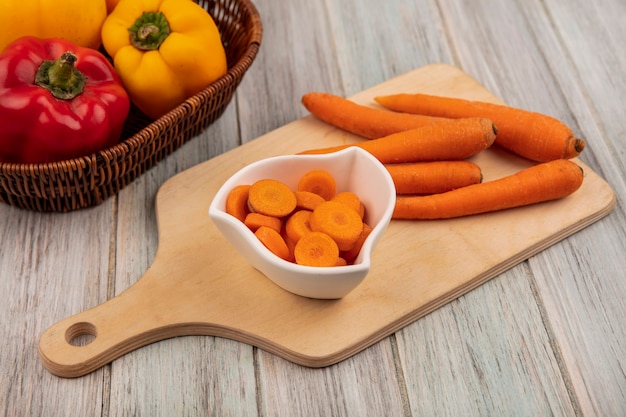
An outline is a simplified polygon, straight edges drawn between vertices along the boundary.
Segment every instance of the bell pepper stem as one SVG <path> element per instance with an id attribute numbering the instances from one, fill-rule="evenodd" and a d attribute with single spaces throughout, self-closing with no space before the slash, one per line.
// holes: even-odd
<path id="1" fill-rule="evenodd" d="M 139 50 L 155 50 L 159 48 L 162 43 L 170 34 L 170 28 L 166 16 L 161 12 L 144 12 L 133 24 L 128 30 L 131 44 Z"/>
<path id="2" fill-rule="evenodd" d="M 61 55 L 61 57 L 55 61 L 43 61 L 36 74 L 35 80 L 35 84 L 50 91 L 52 95 L 56 98 L 64 100 L 70 100 L 81 94 L 85 86 L 86 78 L 75 66 L 77 59 L 76 55 L 69 50 Z"/>

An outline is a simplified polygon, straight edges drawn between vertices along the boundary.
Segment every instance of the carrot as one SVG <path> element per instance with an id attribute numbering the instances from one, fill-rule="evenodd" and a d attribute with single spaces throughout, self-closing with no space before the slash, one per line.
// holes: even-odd
<path id="1" fill-rule="evenodd" d="M 426 196 L 399 196 L 396 200 L 396 204 L 392 217 L 394 219 L 440 219 L 458 217 L 518 207 L 565 197 L 576 191 L 581 185 L 583 181 L 583 173 L 581 168 L 571 160 L 561 159 L 538 164 L 509 176 L 496 180 L 459 188 L 448 192 Z"/>
<path id="2" fill-rule="evenodd" d="M 363 224 L 363 229 L 359 237 L 356 242 L 352 248 L 346 251 L 341 251 L 340 254 L 348 263 L 352 264 L 357 257 L 365 241 L 372 231 L 373 229 L 366 223 Z"/>
<path id="3" fill-rule="evenodd" d="M 325 267 L 336 266 L 339 258 L 339 250 L 337 244 L 331 237 L 324 233 L 318 232 L 310 232 L 301 238 L 296 244 L 294 250 L 294 256 L 297 264 L 311 266 Z"/>
<path id="4" fill-rule="evenodd" d="M 349 263 L 345 259 L 340 256 L 337 259 L 337 261 L 334 266 L 345 266 Z"/>
<path id="5" fill-rule="evenodd" d="M 281 236 L 282 236 L 287 246 L 289 253 L 288 258 L 285 259 L 289 261 L 290 262 L 295 262 L 294 252 L 295 246 L 295 242 L 288 237 L 283 229 Z"/>
<path id="6" fill-rule="evenodd" d="M 282 228 L 282 223 L 281 219 L 277 217 L 269 216 L 259 213 L 252 212 L 247 214 L 244 220 L 244 224 L 254 232 L 255 231 L 262 226 L 266 226 L 271 228 L 275 230 L 280 233 Z"/>
<path id="7" fill-rule="evenodd" d="M 248 203 L 248 197 L 249 193 L 250 185 L 238 185 L 231 190 L 228 195 L 226 200 L 225 209 L 227 213 L 232 215 L 242 222 L 244 221 L 246 216 L 249 212 Z"/>
<path id="8" fill-rule="evenodd" d="M 365 208 L 359 197 L 351 191 L 336 192 L 336 183 L 334 177 L 327 170 L 317 169 L 306 172 L 299 180 L 298 191 L 293 191 L 283 182 L 273 179 L 261 179 L 250 185 L 233 187 L 227 198 L 230 212 L 237 215 L 267 249 L 284 260 L 297 263 L 296 250 L 300 241 L 309 236 L 310 241 L 302 245 L 299 250 L 300 263 L 312 266 L 343 266 L 349 263 L 344 254 L 353 260 L 358 254 L 370 228 L 363 221 Z M 312 220 L 316 216 L 314 229 Z"/>
<path id="9" fill-rule="evenodd" d="M 297 185 L 297 191 L 308 191 L 319 195 L 325 199 L 323 200 L 329 200 L 336 192 L 336 182 L 333 176 L 328 171 L 321 169 L 315 169 L 307 172 L 301 177 Z"/>
<path id="10" fill-rule="evenodd" d="M 306 234 L 311 232 L 310 221 L 310 217 L 313 211 L 305 210 L 299 210 L 290 215 L 285 224 L 285 232 L 288 238 L 294 242 L 298 243 L 297 242 L 300 238 Z"/>
<path id="11" fill-rule="evenodd" d="M 296 198 L 293 191 L 286 185 L 280 181 L 272 179 L 261 179 L 252 184 L 249 190 L 248 203 L 251 211 L 275 217 L 283 217 L 291 213 L 296 208 Z"/>
<path id="12" fill-rule="evenodd" d="M 285 260 L 288 260 L 290 255 L 289 249 L 285 241 L 281 235 L 275 230 L 269 227 L 265 226 L 260 226 L 254 233 L 255 235 L 261 242 L 266 248 L 279 257 Z"/>
<path id="13" fill-rule="evenodd" d="M 434 124 L 411 130 L 396 133 L 382 138 L 325 148 L 305 151 L 300 154 L 321 154 L 335 152 L 351 146 L 357 146 L 367 151 L 384 164 L 444 160 L 458 160 L 470 157 L 491 146 L 496 136 L 496 128 L 490 120 L 479 118 L 457 119 L 445 124 Z"/>
<path id="14" fill-rule="evenodd" d="M 296 197 L 297 205 L 296 203 L 296 208 L 301 209 L 308 210 L 312 211 L 317 205 L 326 200 L 321 196 L 312 192 L 308 191 L 300 190 L 302 191 L 295 191 L 294 193 Z"/>
<path id="15" fill-rule="evenodd" d="M 475 163 L 468 161 L 437 161 L 435 162 L 425 162 L 417 163 L 385 165 L 393 180 L 398 195 L 412 194 L 419 195 L 434 194 L 448 191 L 465 186 L 482 182 L 482 177 L 481 168 Z"/>
<path id="16" fill-rule="evenodd" d="M 348 191 L 341 191 L 331 198 L 331 201 L 336 201 L 344 204 L 358 213 L 360 218 L 363 219 L 365 214 L 365 208 L 360 199 L 355 193 Z"/>
<path id="17" fill-rule="evenodd" d="M 327 93 L 317 92 L 306 93 L 302 98 L 303 105 L 317 118 L 331 125 L 354 134 L 370 139 L 378 138 L 402 131 L 420 127 L 428 124 L 448 121 L 443 118 L 397 113 L 383 109 L 364 106 L 342 97 Z"/>
<path id="18" fill-rule="evenodd" d="M 312 231 L 326 233 L 336 242 L 340 250 L 348 250 L 353 247 L 361 233 L 363 228 L 363 222 L 356 211 L 347 208 L 344 204 L 333 201 L 326 201 L 316 207 L 312 213 L 310 219 L 310 226 Z"/>
<path id="19" fill-rule="evenodd" d="M 414 114 L 452 118 L 485 117 L 491 119 L 498 128 L 498 134 L 495 140 L 496 144 L 514 153 L 534 161 L 543 162 L 558 159 L 568 159 L 578 156 L 586 146 L 584 140 L 575 137 L 571 129 L 559 120 L 544 114 L 498 104 L 422 94 L 398 94 L 375 97 L 376 102 L 391 110 Z"/>

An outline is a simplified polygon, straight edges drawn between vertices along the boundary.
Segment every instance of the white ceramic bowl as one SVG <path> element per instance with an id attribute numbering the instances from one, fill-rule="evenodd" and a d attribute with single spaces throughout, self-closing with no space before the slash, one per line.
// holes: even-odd
<path id="1" fill-rule="evenodd" d="M 360 284 L 370 270 L 371 254 L 390 221 L 395 204 L 395 188 L 390 175 L 384 166 L 366 151 L 356 147 L 350 147 L 338 152 L 321 155 L 290 155 L 273 157 L 258 161 L 243 168 L 227 180 L 217 192 L 209 208 L 210 217 L 229 242 L 239 251 L 250 264 L 282 288 L 293 293 L 310 298 L 329 299 L 342 298 Z M 354 264 L 340 267 L 316 267 L 299 265 L 282 259 L 270 252 L 242 222 L 225 212 L 225 204 L 228 194 L 236 185 L 251 184 L 260 179 L 279 179 L 295 191 L 299 177 L 311 169 L 325 169 L 333 175 L 337 184 L 337 191 L 353 191 L 359 196 L 366 208 L 366 221 L 373 229 L 365 242 Z"/>

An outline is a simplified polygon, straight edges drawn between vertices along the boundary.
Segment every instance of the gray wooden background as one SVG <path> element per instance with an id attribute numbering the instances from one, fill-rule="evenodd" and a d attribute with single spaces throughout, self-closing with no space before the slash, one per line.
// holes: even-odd
<path id="1" fill-rule="evenodd" d="M 0 415 L 11 416 L 587 416 L 618 417 L 626 415 L 626 301 L 626 167 L 626 3 L 622 0 L 385 0 L 310 1 L 306 0 L 256 0 L 265 27 L 261 51 L 223 117 L 209 129 L 99 207 L 69 214 L 41 214 L 0 205 Z M 153 200 L 159 187 L 172 175 L 308 114 L 299 103 L 301 95 L 313 89 L 348 96 L 410 70 L 436 61 L 456 65 L 511 105 L 550 114 L 569 124 L 589 144 L 581 159 L 610 183 L 619 199 L 613 213 L 342 363 L 319 370 L 302 367 L 245 344 L 214 337 L 183 337 L 156 343 L 131 353 L 80 379 L 61 379 L 43 369 L 36 350 L 39 336 L 50 324 L 105 301 L 132 285 L 150 265 L 158 244 Z"/>

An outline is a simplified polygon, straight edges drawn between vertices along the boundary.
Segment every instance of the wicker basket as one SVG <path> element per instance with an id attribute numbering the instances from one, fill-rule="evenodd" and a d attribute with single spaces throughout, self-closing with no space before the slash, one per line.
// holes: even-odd
<path id="1" fill-rule="evenodd" d="M 262 33 L 262 24 L 257 10 L 250 0 L 196 0 L 214 19 L 220 31 L 226 52 L 229 70 L 227 74 L 156 121 L 152 121 L 132 107 L 125 125 L 122 140 L 117 145 L 90 155 L 58 162 L 42 164 L 24 164 L 0 163 L 0 201 L 13 206 L 41 212 L 66 212 L 97 205 L 114 195 L 150 168 L 204 130 L 222 115 L 244 75 L 256 57 L 261 43 Z"/>

